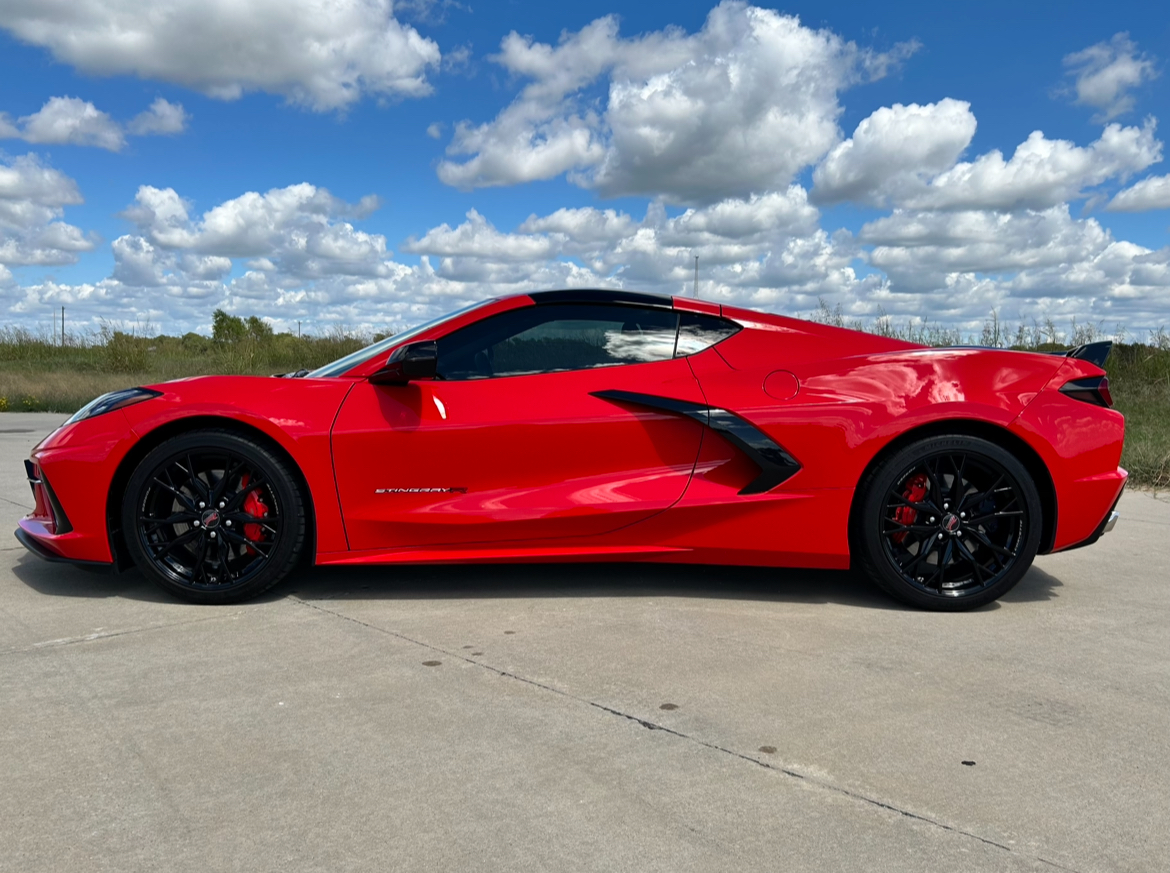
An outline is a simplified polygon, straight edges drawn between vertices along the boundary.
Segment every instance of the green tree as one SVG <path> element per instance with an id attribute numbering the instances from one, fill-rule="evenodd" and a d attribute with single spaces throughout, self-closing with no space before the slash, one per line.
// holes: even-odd
<path id="1" fill-rule="evenodd" d="M 273 328 L 268 324 L 256 316 L 249 316 L 246 321 L 247 334 L 254 339 L 261 342 L 273 339 L 274 333 Z"/>
<path id="2" fill-rule="evenodd" d="M 216 342 L 227 343 L 234 343 L 244 339 L 248 334 L 248 330 L 243 320 L 236 316 L 232 316 L 220 309 L 216 309 L 213 314 L 213 338 Z"/>
<path id="3" fill-rule="evenodd" d="M 204 336 L 194 332 L 188 332 L 181 337 L 180 342 L 181 348 L 186 351 L 198 354 L 206 354 L 212 345 L 211 340 Z"/>

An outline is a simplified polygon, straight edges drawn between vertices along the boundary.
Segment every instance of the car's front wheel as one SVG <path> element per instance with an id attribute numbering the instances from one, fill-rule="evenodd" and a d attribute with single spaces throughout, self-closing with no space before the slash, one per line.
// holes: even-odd
<path id="1" fill-rule="evenodd" d="M 1011 589 L 1030 567 L 1039 547 L 1042 509 L 1036 486 L 1022 463 L 1006 449 L 984 439 L 959 435 L 927 438 L 902 448 L 871 471 L 861 485 L 861 506 L 856 518 L 855 545 L 859 565 L 873 581 L 896 598 L 920 608 L 954 611 L 971 609 L 993 601 Z"/>
<path id="2" fill-rule="evenodd" d="M 237 433 L 219 429 L 193 431 L 171 438 L 148 453 L 130 477 L 123 506 L 122 529 L 128 551 L 146 576 L 174 595 L 199 603 L 232 603 L 254 597 L 274 585 L 295 568 L 305 540 L 305 511 L 295 478 L 285 462 L 260 443 Z"/>

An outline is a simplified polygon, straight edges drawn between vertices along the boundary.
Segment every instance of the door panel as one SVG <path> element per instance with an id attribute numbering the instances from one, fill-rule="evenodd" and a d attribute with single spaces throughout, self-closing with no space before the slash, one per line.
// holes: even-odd
<path id="1" fill-rule="evenodd" d="M 692 474 L 701 442 L 701 424 L 678 415 L 611 402 L 591 395 L 596 391 L 627 390 L 702 403 L 702 395 L 685 359 L 583 370 L 460 381 L 415 382 L 404 386 L 376 386 L 362 381 L 353 388 L 338 417 L 332 437 L 336 477 L 351 550 L 597 535 L 643 520 L 669 507 L 680 498 Z"/>

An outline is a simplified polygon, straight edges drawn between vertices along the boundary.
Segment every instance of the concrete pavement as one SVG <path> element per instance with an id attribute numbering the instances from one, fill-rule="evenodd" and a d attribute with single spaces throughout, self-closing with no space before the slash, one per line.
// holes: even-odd
<path id="1" fill-rule="evenodd" d="M 1170 502 L 1143 492 L 1125 495 L 1117 529 L 1092 548 L 1042 558 L 1009 596 L 973 614 L 943 615 L 905 610 L 848 573 L 625 565 L 410 567 L 310 571 L 296 576 L 259 601 L 235 607 L 199 607 L 172 601 L 136 573 L 112 577 L 38 561 L 7 534 L 32 504 L 20 460 L 63 416 L 0 415 L 0 649 L 0 871 L 127 870 L 773 870 L 798 871 L 1165 870 L 1170 851 Z"/>

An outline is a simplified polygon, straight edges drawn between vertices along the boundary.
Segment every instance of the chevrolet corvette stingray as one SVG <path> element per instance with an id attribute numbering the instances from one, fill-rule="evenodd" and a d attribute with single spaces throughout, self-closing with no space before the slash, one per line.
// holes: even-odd
<path id="1" fill-rule="evenodd" d="M 1125 432 L 1103 369 L 1109 343 L 1094 343 L 1060 355 L 968 347 L 941 349 L 701 300 L 617 291 L 567 290 L 491 299 L 369 346 L 320 369 L 277 377 L 208 376 L 120 390 L 91 401 L 37 446 L 25 464 L 36 502 L 15 536 L 43 559 L 140 570 L 170 593 L 199 603 L 227 603 L 255 597 L 304 563 L 336 565 L 466 562 L 644 561 L 858 570 L 899 600 L 927 609 L 962 610 L 988 603 L 1013 588 L 1037 555 L 1086 546 L 1112 528 L 1127 473 L 1118 466 Z"/>

